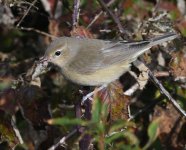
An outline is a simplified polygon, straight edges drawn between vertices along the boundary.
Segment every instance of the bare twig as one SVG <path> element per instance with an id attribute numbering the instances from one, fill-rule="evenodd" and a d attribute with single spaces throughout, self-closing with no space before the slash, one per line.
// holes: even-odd
<path id="1" fill-rule="evenodd" d="M 11 124 L 16 135 L 18 139 L 20 144 L 23 144 L 24 142 L 21 135 L 19 130 L 18 129 L 16 125 L 15 118 L 14 114 L 11 119 Z"/>
<path id="2" fill-rule="evenodd" d="M 74 0 L 74 6 L 72 20 L 73 18 L 72 22 L 73 20 L 73 28 L 78 26 L 79 14 L 79 12 L 80 0 Z"/>
<path id="3" fill-rule="evenodd" d="M 152 102 L 143 108 L 142 108 L 136 112 L 136 113 L 132 115 L 129 113 L 129 119 L 126 121 L 130 121 L 134 119 L 138 116 L 152 107 L 156 105 L 159 101 L 154 101 Z"/>
<path id="4" fill-rule="evenodd" d="M 137 83 L 135 84 L 129 89 L 122 94 L 129 96 L 132 96 L 136 90 L 137 91 L 139 88 L 139 84 Z"/>
<path id="5" fill-rule="evenodd" d="M 170 73 L 167 71 L 158 71 L 160 72 L 155 72 L 154 75 L 156 77 L 166 77 L 170 76 Z"/>
<path id="6" fill-rule="evenodd" d="M 77 101 L 76 105 L 75 103 L 75 110 L 76 118 L 81 118 L 82 114 L 81 102 L 80 101 Z M 81 133 L 81 127 L 82 126 L 78 125 L 76 127 L 79 133 Z"/>
<path id="7" fill-rule="evenodd" d="M 54 38 L 58 38 L 57 37 L 48 33 L 41 31 L 37 29 L 31 28 L 19 27 L 21 28 L 17 28 L 19 29 L 27 31 L 33 31 L 42 35 L 47 36 L 54 39 Z"/>
<path id="8" fill-rule="evenodd" d="M 55 150 L 58 146 L 63 145 L 65 145 L 66 140 L 68 139 L 78 132 L 78 131 L 79 130 L 75 129 L 73 130 L 67 135 L 62 138 L 61 139 L 59 142 L 49 148 L 48 150 Z"/>
<path id="9" fill-rule="evenodd" d="M 84 104 L 86 100 L 93 100 L 92 96 L 96 93 L 100 91 L 108 86 L 108 84 L 104 84 L 98 88 L 92 92 L 91 92 L 84 96 L 83 97 L 81 104 L 83 105 Z"/>
<path id="10" fill-rule="evenodd" d="M 163 95 L 166 96 L 169 101 L 171 101 L 171 102 L 174 106 L 180 113 L 186 117 L 186 113 L 179 105 L 176 101 L 169 93 L 157 79 L 150 70 L 148 70 L 148 74 L 150 78 L 158 88 Z"/>
<path id="11" fill-rule="evenodd" d="M 38 0 L 34 0 L 29 7 L 23 16 L 17 24 L 16 27 L 19 27 L 22 22 L 26 16 L 29 12 L 32 7 L 34 6 L 37 1 Z"/>
<path id="12" fill-rule="evenodd" d="M 85 132 L 86 128 L 82 127 L 81 126 L 81 130 L 79 130 L 82 136 L 81 140 L 79 142 L 79 146 L 80 150 L 88 150 L 90 145 L 91 141 L 92 138 L 90 134 L 86 133 Z M 91 101 L 87 101 L 84 103 L 85 109 L 84 117 L 86 120 L 90 120 L 92 116 L 91 112 L 92 108 L 92 104 Z"/>
<path id="13" fill-rule="evenodd" d="M 96 21 L 103 13 L 103 11 L 102 11 L 98 14 L 97 14 L 87 27 L 87 29 L 91 27 Z"/>
<path id="14" fill-rule="evenodd" d="M 94 18 L 87 27 L 87 29 L 91 27 L 96 21 L 103 13 L 105 11 L 100 11 Z M 107 6 L 108 7 L 112 5 L 115 1 L 116 0 L 112 0 L 107 3 L 109 4 L 106 4 Z"/>
<path id="15" fill-rule="evenodd" d="M 123 28 L 121 23 L 119 19 L 118 20 L 118 16 L 117 18 L 113 13 L 102 0 L 98 0 L 98 1 L 102 7 L 106 10 L 113 20 L 117 25 L 120 33 L 124 34 L 128 36 L 130 34 L 125 30 L 123 29 L 125 28 Z"/>

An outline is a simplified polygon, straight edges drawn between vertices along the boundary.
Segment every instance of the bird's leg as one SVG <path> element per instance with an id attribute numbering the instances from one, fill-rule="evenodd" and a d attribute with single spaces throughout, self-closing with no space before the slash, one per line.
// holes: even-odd
<path id="1" fill-rule="evenodd" d="M 105 86 L 106 88 L 108 84 L 104 84 L 95 90 L 91 92 L 84 96 L 83 95 L 82 102 L 81 101 L 82 105 L 83 105 L 85 101 L 89 99 L 89 100 L 93 100 L 92 96 L 97 92 L 98 92 L 105 88 Z"/>

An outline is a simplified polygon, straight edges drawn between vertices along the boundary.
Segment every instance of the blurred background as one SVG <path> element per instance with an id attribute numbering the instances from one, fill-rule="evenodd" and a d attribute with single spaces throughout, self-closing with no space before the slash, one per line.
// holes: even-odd
<path id="1" fill-rule="evenodd" d="M 58 68 L 54 66 L 46 73 L 37 78 L 35 81 L 27 81 L 24 77 L 33 67 L 35 62 L 43 55 L 48 45 L 55 37 L 64 36 L 76 36 L 92 38 L 115 40 L 125 40 L 130 41 L 147 39 L 168 32 L 176 32 L 181 34 L 180 38 L 170 43 L 154 47 L 150 51 L 139 58 L 139 60 L 143 61 L 165 87 L 170 94 L 174 97 L 182 108 L 186 111 L 186 49 L 185 45 L 186 27 L 186 2 L 182 0 L 81 0 L 0 0 L 0 149 L 32 150 L 37 149 L 45 150 L 53 146 L 57 149 L 115 149 L 155 149 L 159 150 L 170 149 L 182 150 L 186 148 L 186 124 L 184 116 L 177 111 L 171 103 L 167 100 L 150 80 L 142 78 L 145 82 L 143 86 L 134 91 L 132 95 L 128 96 L 122 95 L 123 91 L 130 89 L 140 78 L 140 69 L 133 64 L 132 69 L 136 74 L 135 77 L 128 73 L 121 77 L 120 82 L 100 94 L 95 98 L 91 108 L 87 109 L 90 105 L 81 107 L 82 92 L 87 93 L 93 90 L 93 87 L 82 87 L 71 83 L 64 79 Z M 115 93 L 105 100 L 99 101 L 107 93 Z M 76 2 L 79 2 L 79 15 L 74 12 L 74 5 L 78 6 Z M 66 142 L 59 143 L 60 139 L 67 136 Z M 74 21 L 74 14 L 79 16 L 78 22 Z M 86 129 L 81 130 L 84 125 Z M 130 105 L 130 113 L 128 108 Z M 107 107 L 105 110 L 105 103 Z"/>

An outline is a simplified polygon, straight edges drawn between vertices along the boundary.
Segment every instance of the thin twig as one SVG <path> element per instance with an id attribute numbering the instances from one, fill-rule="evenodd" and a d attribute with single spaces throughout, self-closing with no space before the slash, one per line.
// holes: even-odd
<path id="1" fill-rule="evenodd" d="M 87 27 L 87 29 L 91 27 L 96 21 L 103 13 L 103 11 L 102 11 L 98 14 L 97 14 Z"/>
<path id="2" fill-rule="evenodd" d="M 143 108 L 142 108 L 139 110 L 134 114 L 133 115 L 129 114 L 129 119 L 126 121 L 130 121 L 134 119 L 138 116 L 152 107 L 158 103 L 160 101 L 154 101 L 152 102 Z"/>
<path id="3" fill-rule="evenodd" d="M 160 72 L 155 72 L 154 75 L 156 77 L 166 77 L 170 76 L 170 73 L 167 71 L 158 71 Z"/>
<path id="4" fill-rule="evenodd" d="M 92 101 L 93 100 L 92 96 L 96 93 L 100 91 L 108 86 L 108 84 L 104 84 L 98 88 L 92 92 L 91 92 L 84 96 L 83 97 L 81 104 L 83 105 L 84 104 L 86 100 L 91 100 Z"/>
<path id="5" fill-rule="evenodd" d="M 37 29 L 31 28 L 19 27 L 21 28 L 17 28 L 19 29 L 27 31 L 33 31 L 42 35 L 47 36 L 54 39 L 54 38 L 58 38 L 56 36 L 49 34 L 45 32 L 41 31 Z"/>
<path id="6" fill-rule="evenodd" d="M 66 140 L 73 136 L 74 134 L 78 132 L 78 131 L 79 130 L 75 129 L 73 130 L 67 135 L 62 138 L 61 139 L 59 142 L 49 148 L 48 150 L 55 150 L 58 146 L 63 145 L 65 145 Z"/>
<path id="7" fill-rule="evenodd" d="M 11 124 L 15 133 L 15 134 L 18 139 L 20 144 L 23 144 L 24 142 L 19 130 L 18 129 L 16 125 L 15 119 L 15 115 L 13 115 L 11 119 Z"/>
<path id="8" fill-rule="evenodd" d="M 157 79 L 150 70 L 148 70 L 148 74 L 150 78 L 158 88 L 162 94 L 166 96 L 169 101 L 171 101 L 171 102 L 178 111 L 186 117 L 186 113 L 179 105 L 176 101 L 169 93 Z"/>
<path id="9" fill-rule="evenodd" d="M 19 27 L 22 22 L 26 16 L 29 12 L 32 7 L 34 6 L 37 1 L 38 0 L 34 0 L 29 7 L 23 16 L 17 24 L 16 27 Z"/>
<path id="10" fill-rule="evenodd" d="M 98 1 L 102 7 L 106 10 L 113 20 L 117 25 L 120 32 L 120 33 L 124 34 L 128 36 L 130 34 L 125 30 L 123 29 L 125 28 L 123 28 L 121 23 L 119 19 L 118 20 L 118 16 L 117 18 L 113 13 L 102 0 L 98 0 Z"/>
<path id="11" fill-rule="evenodd" d="M 87 27 L 87 29 L 91 27 L 96 21 L 103 13 L 105 11 L 100 11 L 94 18 Z M 105 5 L 108 7 L 112 5 L 115 1 L 116 0 L 112 0 L 110 1 Z"/>
<path id="12" fill-rule="evenodd" d="M 78 26 L 79 14 L 79 12 L 80 0 L 74 0 L 74 6 L 72 20 L 73 18 L 72 22 L 73 20 L 73 28 Z"/>
<path id="13" fill-rule="evenodd" d="M 91 135 L 87 133 L 85 133 L 86 128 L 82 127 L 81 126 L 81 130 L 80 128 L 79 130 L 82 136 L 81 140 L 79 142 L 79 146 L 80 150 L 88 150 L 91 143 L 91 139 L 92 139 Z M 92 110 L 91 112 L 92 108 L 92 104 L 91 101 L 86 101 L 84 104 L 85 110 L 84 115 L 83 115 L 86 120 L 91 120 L 92 114 L 91 115 Z"/>
<path id="14" fill-rule="evenodd" d="M 138 90 L 139 88 L 139 84 L 137 83 L 133 85 L 133 86 L 123 93 L 124 95 L 131 96 L 135 93 L 134 92 Z"/>
<path id="15" fill-rule="evenodd" d="M 54 150 L 59 146 L 63 146 L 67 144 L 65 142 L 70 138 L 77 133 L 79 133 L 79 131 L 82 131 L 82 135 L 84 131 L 85 133 L 85 128 L 83 127 L 79 127 L 81 128 L 76 128 L 69 133 L 65 136 L 61 138 L 59 142 L 51 146 L 48 150 Z M 83 118 L 85 116 L 83 115 L 79 118 Z"/>

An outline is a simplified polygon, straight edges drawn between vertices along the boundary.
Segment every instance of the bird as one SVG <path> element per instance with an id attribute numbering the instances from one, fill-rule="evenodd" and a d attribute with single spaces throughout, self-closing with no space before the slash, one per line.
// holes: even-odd
<path id="1" fill-rule="evenodd" d="M 48 47 L 42 59 L 53 64 L 58 66 L 60 69 L 60 71 L 64 77 L 74 83 L 85 86 L 98 86 L 110 83 L 118 79 L 121 75 L 130 70 L 131 63 L 137 59 L 141 55 L 152 47 L 162 43 L 170 41 L 178 37 L 177 33 L 170 32 L 147 40 L 137 41 L 128 42 L 120 40 L 116 41 L 109 40 L 93 39 L 86 38 L 68 37 L 60 37 L 54 40 Z"/>

